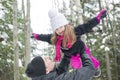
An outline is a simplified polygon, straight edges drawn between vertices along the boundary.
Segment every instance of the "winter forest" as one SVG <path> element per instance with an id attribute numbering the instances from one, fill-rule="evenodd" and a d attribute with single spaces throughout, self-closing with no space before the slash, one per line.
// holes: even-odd
<path id="1" fill-rule="evenodd" d="M 61 0 L 61 4 L 58 0 L 50 0 L 53 8 L 57 8 L 60 12 L 64 14 L 71 23 L 75 26 L 86 22 L 90 19 L 96 16 L 97 13 L 102 9 L 107 9 L 107 17 L 103 19 L 97 27 L 95 27 L 91 33 L 89 33 L 83 36 L 82 39 L 89 47 L 91 51 L 92 55 L 94 55 L 100 62 L 101 76 L 97 78 L 92 79 L 95 80 L 120 80 L 120 0 Z M 33 57 L 40 55 L 45 56 L 50 56 L 53 60 L 55 53 L 54 49 L 53 51 L 54 46 L 53 46 L 41 41 L 37 41 L 33 39 L 31 39 L 31 35 L 33 31 L 31 27 L 31 22 L 32 20 L 30 12 L 31 12 L 31 0 L 19 0 L 23 4 L 19 4 L 17 0 L 0 0 L 0 80 L 31 80 L 26 76 L 25 71 L 27 65 Z M 47 33 L 51 33 L 51 31 L 49 28 Z M 23 6 L 20 8 L 18 8 L 18 4 L 19 5 Z M 41 53 L 36 55 L 36 51 Z M 39 25 L 37 29 L 40 29 Z"/>

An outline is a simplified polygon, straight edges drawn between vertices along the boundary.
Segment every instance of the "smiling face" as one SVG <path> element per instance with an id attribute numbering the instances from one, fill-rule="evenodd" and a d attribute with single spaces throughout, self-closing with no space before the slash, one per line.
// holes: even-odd
<path id="1" fill-rule="evenodd" d="M 49 57 L 44 57 L 43 59 L 45 64 L 46 70 L 46 74 L 47 74 L 54 69 L 55 62 L 52 61 L 52 59 L 51 61 Z"/>
<path id="2" fill-rule="evenodd" d="M 58 34 L 56 35 L 60 35 L 60 36 L 64 34 L 65 28 L 66 27 L 62 26 L 58 28 L 54 31 Z"/>

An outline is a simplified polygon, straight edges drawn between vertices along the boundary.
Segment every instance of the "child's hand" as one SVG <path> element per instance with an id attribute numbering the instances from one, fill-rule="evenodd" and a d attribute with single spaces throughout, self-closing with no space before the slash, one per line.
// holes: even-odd
<path id="1" fill-rule="evenodd" d="M 105 17 L 106 17 L 107 10 L 105 9 L 104 9 L 100 11 L 96 17 L 99 19 L 101 19 Z"/>
<path id="2" fill-rule="evenodd" d="M 101 21 L 99 20 L 103 18 L 106 17 L 107 13 L 107 10 L 105 9 L 104 9 L 100 11 L 96 17 L 99 23 Z"/>
<path id="3" fill-rule="evenodd" d="M 1 38 L 0 36 L 0 41 L 1 43 L 4 39 L 5 38 Z"/>
<path id="4" fill-rule="evenodd" d="M 34 39 L 38 40 L 38 34 L 34 33 L 33 32 L 31 38 L 36 38 Z"/>

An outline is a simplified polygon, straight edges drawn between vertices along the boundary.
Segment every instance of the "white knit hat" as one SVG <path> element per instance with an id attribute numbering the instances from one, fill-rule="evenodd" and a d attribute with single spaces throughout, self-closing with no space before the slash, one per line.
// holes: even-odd
<path id="1" fill-rule="evenodd" d="M 69 23 L 63 14 L 59 13 L 58 10 L 54 9 L 50 9 L 52 10 L 49 10 L 48 15 L 50 19 L 51 26 L 53 30 L 53 31 L 60 27 L 65 25 Z"/>

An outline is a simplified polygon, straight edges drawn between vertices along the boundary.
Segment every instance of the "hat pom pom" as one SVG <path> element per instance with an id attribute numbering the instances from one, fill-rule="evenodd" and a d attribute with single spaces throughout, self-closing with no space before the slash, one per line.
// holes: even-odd
<path id="1" fill-rule="evenodd" d="M 59 13 L 57 9 L 50 9 L 48 13 L 49 18 L 51 19 L 57 16 Z"/>

